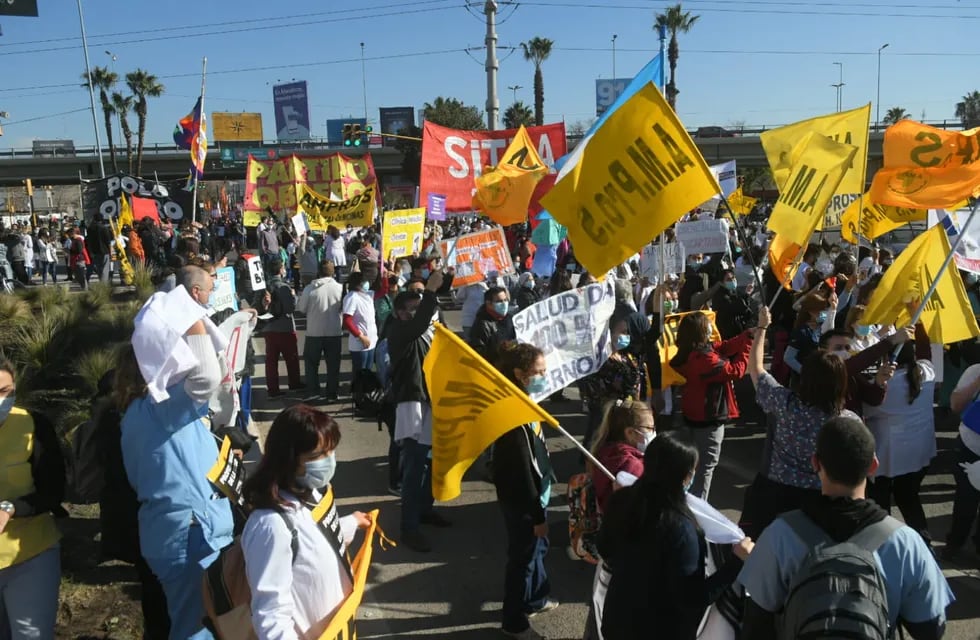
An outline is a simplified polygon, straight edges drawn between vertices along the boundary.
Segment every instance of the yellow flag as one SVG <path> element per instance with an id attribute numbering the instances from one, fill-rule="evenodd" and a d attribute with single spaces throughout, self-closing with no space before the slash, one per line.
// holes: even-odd
<path id="1" fill-rule="evenodd" d="M 927 219 L 927 209 L 912 209 L 873 204 L 868 193 L 864 197 L 851 203 L 845 211 L 841 221 L 841 231 L 843 239 L 852 244 L 858 244 L 856 233 L 867 239 L 874 239 L 911 221 Z M 858 226 L 860 213 L 860 231 Z"/>
<path id="2" fill-rule="evenodd" d="M 134 227 L 135 223 L 131 203 L 126 197 L 125 193 L 120 193 L 120 203 L 119 224 L 120 228 L 127 226 Z"/>
<path id="3" fill-rule="evenodd" d="M 760 140 L 772 170 L 775 184 L 781 191 L 790 178 L 794 163 L 793 153 L 801 139 L 808 133 L 816 133 L 830 138 L 837 142 L 848 144 L 858 148 L 853 160 L 839 186 L 839 193 L 862 194 L 865 189 L 865 179 L 867 160 L 867 147 L 871 104 L 865 106 L 854 110 L 831 114 L 795 123 L 760 134 Z"/>
<path id="4" fill-rule="evenodd" d="M 919 303 L 933 281 L 951 248 L 943 226 L 938 224 L 914 239 L 887 270 L 873 293 L 861 318 L 862 324 L 894 324 L 899 327 L 907 325 L 911 319 L 907 306 L 911 303 Z M 954 264 L 950 264 L 920 318 L 933 344 L 947 344 L 979 336 L 980 332 L 963 283 Z"/>
<path id="5" fill-rule="evenodd" d="M 124 246 L 120 238 L 120 232 L 119 228 L 114 221 L 110 218 L 110 227 L 112 232 L 122 276 L 123 283 L 130 286 L 133 282 L 134 276 L 134 272 L 126 254 Z"/>
<path id="6" fill-rule="evenodd" d="M 542 204 L 556 220 L 566 227 L 577 257 L 590 273 L 601 274 L 622 263 L 686 213 L 722 191 L 698 149 L 657 88 L 649 83 L 616 110 L 587 143 L 579 160 L 542 200 Z"/>
<path id="7" fill-rule="evenodd" d="M 884 160 L 882 168 L 875 174 L 869 194 L 874 202 L 890 206 L 925 209 L 932 208 L 952 209 L 958 203 L 972 196 L 980 195 L 980 127 L 962 132 L 950 132 L 909 120 L 903 120 L 887 129 L 884 138 Z"/>
<path id="8" fill-rule="evenodd" d="M 742 186 L 737 189 L 729 195 L 727 199 L 733 213 L 744 216 L 750 214 L 757 203 L 757 199 L 743 194 Z"/>
<path id="9" fill-rule="evenodd" d="M 330 224 L 341 227 L 351 224 L 355 227 L 372 225 L 375 206 L 373 186 L 366 186 L 363 192 L 346 199 L 336 199 L 330 196 L 321 195 L 306 183 L 296 183 L 295 188 L 296 192 L 297 212 L 306 212 L 310 230 L 325 231 Z"/>
<path id="10" fill-rule="evenodd" d="M 823 135 L 810 132 L 802 139 L 796 152 L 798 156 L 788 179 L 780 188 L 780 196 L 771 214 L 767 225 L 769 229 L 783 236 L 785 240 L 802 246 L 808 242 L 810 236 L 822 220 L 829 201 L 836 191 L 857 150 L 855 146 L 837 142 Z"/>
<path id="11" fill-rule="evenodd" d="M 548 173 L 548 169 L 540 157 L 523 124 L 514 139 L 505 151 L 502 159 L 495 168 L 486 168 L 483 174 L 475 179 L 476 189 L 472 202 L 473 208 L 482 211 L 493 220 L 505 226 L 525 222 L 528 215 L 528 208 L 538 181 Z"/>
<path id="12" fill-rule="evenodd" d="M 442 501 L 451 500 L 460 494 L 463 474 L 480 454 L 503 434 L 520 425 L 532 422 L 545 422 L 557 426 L 558 422 L 453 333 L 440 324 L 436 324 L 431 348 L 425 359 L 423 367 L 432 405 L 432 492 L 435 499 Z"/>
<path id="13" fill-rule="evenodd" d="M 775 276 L 787 290 L 792 290 L 792 282 L 795 277 L 801 263 L 802 255 L 802 246 L 787 240 L 782 236 L 778 234 L 772 238 L 768 248 L 768 256 L 770 268 Z"/>
<path id="14" fill-rule="evenodd" d="M 697 312 L 689 312 L 665 316 L 664 321 L 664 331 L 657 343 L 661 354 L 661 390 L 666 389 L 671 386 L 685 385 L 686 379 L 669 364 L 671 359 L 677 355 L 678 349 L 676 345 L 676 334 L 681 321 L 684 317 Z M 721 342 L 721 336 L 715 321 L 715 311 L 705 310 L 700 312 L 708 317 L 712 330 L 711 340 L 715 342 Z"/>

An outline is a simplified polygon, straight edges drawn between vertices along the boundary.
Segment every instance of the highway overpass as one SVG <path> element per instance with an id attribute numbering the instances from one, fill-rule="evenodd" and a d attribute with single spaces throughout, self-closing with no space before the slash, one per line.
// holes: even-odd
<path id="1" fill-rule="evenodd" d="M 77 184 L 80 177 L 87 179 L 99 177 L 99 165 L 94 148 L 76 148 L 73 156 L 38 157 L 30 150 L 0 150 L 0 186 L 18 186 L 26 178 L 31 178 L 35 186 Z M 299 145 L 254 144 L 250 149 L 272 156 L 299 153 L 314 155 L 342 152 L 351 156 L 359 156 L 368 152 L 372 154 L 377 174 L 382 178 L 399 176 L 401 170 L 402 154 L 394 148 L 358 149 L 330 146 L 325 143 L 312 142 Z M 709 165 L 735 159 L 740 167 L 756 167 L 767 166 L 758 135 L 738 137 L 702 139 L 694 139 Z M 160 180 L 186 177 L 189 167 L 189 152 L 178 149 L 172 145 L 152 145 L 145 148 L 143 162 L 143 177 L 158 176 Z M 233 155 L 231 146 L 223 149 L 217 145 L 209 150 L 205 174 L 207 180 L 242 180 L 245 176 L 245 164 L 236 161 L 228 155 L 242 157 L 241 151 Z M 868 172 L 869 177 L 881 166 L 883 133 L 871 133 L 868 152 L 869 157 Z M 103 158 L 107 173 L 112 173 L 108 152 L 103 152 Z M 118 158 L 125 157 L 125 151 L 116 149 Z M 578 141 L 569 139 L 569 149 Z"/>

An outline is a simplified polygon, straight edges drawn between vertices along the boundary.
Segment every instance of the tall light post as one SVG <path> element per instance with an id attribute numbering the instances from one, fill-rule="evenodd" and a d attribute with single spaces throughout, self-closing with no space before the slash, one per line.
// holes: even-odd
<path id="1" fill-rule="evenodd" d="M 878 131 L 880 126 L 880 98 L 881 76 L 881 52 L 890 45 L 886 43 L 879 48 L 877 54 L 877 85 L 876 108 L 875 130 Z"/>
<path id="2" fill-rule="evenodd" d="M 830 86 L 837 88 L 837 112 L 840 112 L 842 109 L 842 87 L 846 85 L 843 82 L 843 62 L 833 62 L 833 64 L 839 67 L 839 83 Z"/>
<path id="3" fill-rule="evenodd" d="M 508 86 L 507 88 L 513 92 L 513 103 L 517 102 L 516 94 L 518 90 L 522 89 L 523 87 L 519 85 L 514 85 L 512 86 Z"/>
<path id="4" fill-rule="evenodd" d="M 360 42 L 362 74 L 362 83 L 363 105 L 364 110 L 365 126 L 367 126 L 368 118 L 367 96 L 366 89 L 366 78 L 365 55 L 365 42 Z"/>
<path id="5" fill-rule="evenodd" d="M 612 39 L 612 79 L 614 83 L 617 78 L 616 71 L 616 46 L 617 34 L 613 34 Z"/>
<path id="6" fill-rule="evenodd" d="M 90 62 L 87 45 L 87 37 L 85 27 L 82 5 L 82 0 L 77 0 L 77 6 L 80 23 L 80 27 L 87 78 L 90 97 L 90 104 L 94 130 L 95 135 L 96 149 L 98 156 L 100 172 L 100 177 L 105 179 L 105 171 L 100 137 L 96 112 L 95 95 L 92 77 Z"/>
<path id="7" fill-rule="evenodd" d="M 122 141 L 122 137 L 121 120 L 122 114 L 118 113 L 116 114 L 117 118 L 117 144 Z M 110 57 L 110 70 L 114 75 L 114 64 L 118 58 L 114 53 L 108 50 L 105 50 L 104 53 Z"/>

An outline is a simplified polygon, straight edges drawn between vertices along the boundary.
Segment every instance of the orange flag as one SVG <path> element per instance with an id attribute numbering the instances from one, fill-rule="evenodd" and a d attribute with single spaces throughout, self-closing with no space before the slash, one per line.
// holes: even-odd
<path id="1" fill-rule="evenodd" d="M 969 197 L 980 195 L 980 128 L 959 132 L 942 130 L 909 120 L 903 120 L 887 129 L 884 138 L 884 164 L 874 177 L 869 193 L 872 203 L 914 209 L 951 208 Z"/>
<path id="2" fill-rule="evenodd" d="M 772 272 L 787 290 L 792 290 L 791 284 L 799 267 L 799 260 L 802 246 L 795 243 L 776 233 L 771 242 L 768 249 L 769 263 Z"/>

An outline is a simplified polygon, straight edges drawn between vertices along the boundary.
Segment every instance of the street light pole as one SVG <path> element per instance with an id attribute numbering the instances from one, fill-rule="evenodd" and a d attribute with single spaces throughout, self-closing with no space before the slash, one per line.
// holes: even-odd
<path id="1" fill-rule="evenodd" d="M 513 92 L 513 103 L 517 102 L 516 94 L 518 90 L 523 88 L 522 86 L 518 85 L 514 85 L 512 86 L 508 86 L 507 88 Z"/>
<path id="2" fill-rule="evenodd" d="M 87 46 L 87 39 L 85 27 L 81 0 L 77 0 L 77 7 L 79 15 L 84 57 L 90 97 L 90 103 L 94 129 L 96 146 L 99 161 L 100 173 L 100 178 L 105 178 L 105 171 L 102 153 L 102 149 L 97 120 L 94 89 L 92 79 L 92 75 Z"/>
<path id="3" fill-rule="evenodd" d="M 616 46 L 617 34 L 613 34 L 612 39 L 612 77 L 613 83 L 617 79 L 616 70 Z"/>
<path id="4" fill-rule="evenodd" d="M 362 83 L 363 105 L 364 110 L 365 126 L 367 126 L 368 118 L 367 96 L 366 89 L 366 78 L 365 55 L 365 42 L 360 42 L 362 74 Z"/>
<path id="5" fill-rule="evenodd" d="M 116 143 L 119 144 L 122 140 L 122 135 L 121 122 L 122 114 L 117 112 L 117 134 Z M 110 69 L 113 74 L 115 74 L 114 65 L 118 58 L 115 54 L 108 50 L 105 50 L 104 53 L 111 58 Z"/>
<path id="6" fill-rule="evenodd" d="M 843 82 L 843 62 L 834 62 L 833 64 L 839 66 L 839 83 L 831 86 L 836 87 L 837 91 L 837 112 L 840 112 L 842 109 L 842 87 L 846 85 Z"/>
<path id="7" fill-rule="evenodd" d="M 880 126 L 880 98 L 881 76 L 881 52 L 890 45 L 886 43 L 878 48 L 877 63 L 877 86 L 876 109 L 875 130 L 878 131 Z"/>

